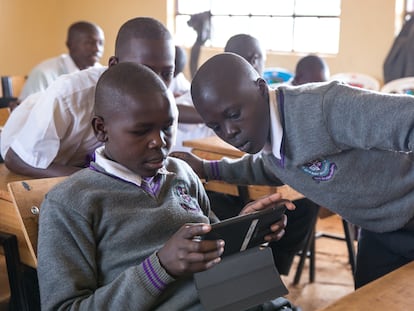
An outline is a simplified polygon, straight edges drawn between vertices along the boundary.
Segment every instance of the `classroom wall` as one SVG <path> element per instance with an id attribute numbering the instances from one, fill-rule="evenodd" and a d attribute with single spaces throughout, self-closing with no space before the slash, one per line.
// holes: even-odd
<path id="1" fill-rule="evenodd" d="M 54 56 L 67 51 L 65 44 L 66 32 L 68 27 L 72 22 L 80 20 L 88 20 L 99 24 L 104 30 L 106 39 L 104 56 L 101 63 L 106 64 L 108 59 L 113 53 L 116 34 L 123 22 L 134 16 L 151 16 L 165 23 L 172 30 L 174 12 L 173 7 L 174 0 L 119 0 L 115 1 L 103 0 L 38 0 L 34 1 L 20 0 L 0 0 L 0 75 L 27 74 L 33 66 L 43 59 Z M 366 73 L 382 81 L 382 64 L 394 39 L 395 25 L 395 0 L 342 0 L 342 14 L 340 48 L 339 54 L 334 56 L 324 55 L 330 67 L 332 73 L 351 71 Z M 268 53 L 267 66 L 278 66 L 293 70 L 297 61 L 302 55 Z M 200 59 L 201 63 L 213 55 L 222 51 L 221 49 L 203 48 Z M 279 30 L 274 30 L 275 41 Z"/>
<path id="2" fill-rule="evenodd" d="M 81 20 L 88 20 L 101 26 L 105 33 L 105 50 L 101 63 L 106 65 L 110 56 L 113 55 L 116 35 L 119 28 L 124 22 L 133 17 L 140 16 L 150 16 L 156 18 L 165 23 L 171 18 L 173 13 L 172 6 L 173 0 L 118 0 L 114 1 L 104 0 L 38 0 L 34 1 L 24 0 L 0 0 L 0 75 L 20 75 L 27 74 L 33 66 L 46 58 L 52 57 L 68 51 L 65 44 L 67 29 L 71 23 Z"/>

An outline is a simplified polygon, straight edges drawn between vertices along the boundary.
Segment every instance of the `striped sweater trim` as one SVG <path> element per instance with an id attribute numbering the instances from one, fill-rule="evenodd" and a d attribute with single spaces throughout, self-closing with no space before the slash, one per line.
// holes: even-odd
<path id="1" fill-rule="evenodd" d="M 219 161 L 212 160 L 214 161 L 206 161 L 205 163 L 207 164 L 209 173 L 207 175 L 212 177 L 209 179 L 216 180 L 221 180 L 221 178 L 219 168 Z"/>
<path id="2" fill-rule="evenodd" d="M 165 289 L 169 283 L 173 282 L 175 279 L 167 273 L 167 271 L 162 267 L 156 254 L 155 253 L 148 257 L 142 262 L 139 267 L 139 276 L 148 290 L 153 296 L 157 296 L 161 294 Z"/>

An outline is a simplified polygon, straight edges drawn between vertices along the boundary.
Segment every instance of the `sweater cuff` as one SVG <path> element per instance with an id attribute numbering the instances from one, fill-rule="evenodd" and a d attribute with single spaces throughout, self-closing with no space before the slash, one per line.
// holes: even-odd
<path id="1" fill-rule="evenodd" d="M 221 178 L 219 168 L 219 161 L 203 161 L 203 165 L 207 181 L 210 180 L 221 180 Z"/>
<path id="2" fill-rule="evenodd" d="M 144 260 L 138 267 L 138 271 L 139 277 L 143 283 L 145 287 L 153 296 L 157 296 L 161 294 L 167 286 L 167 285 L 175 280 L 172 276 L 168 274 L 166 270 L 162 267 L 157 255 L 154 253 Z"/>

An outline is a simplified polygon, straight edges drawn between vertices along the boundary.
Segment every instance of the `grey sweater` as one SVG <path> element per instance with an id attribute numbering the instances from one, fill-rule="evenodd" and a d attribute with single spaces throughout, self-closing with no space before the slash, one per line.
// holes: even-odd
<path id="1" fill-rule="evenodd" d="M 295 88 L 287 86 L 279 87 L 277 95 L 283 126 L 282 159 L 278 160 L 271 154 L 246 155 L 240 160 L 223 159 L 217 162 L 205 162 L 204 167 L 209 179 L 220 179 L 232 182 L 251 184 L 288 184 L 311 200 L 332 210 L 351 222 L 372 231 L 383 232 L 396 230 L 403 227 L 414 215 L 414 128 L 414 96 L 402 96 L 377 93 L 355 88 L 333 82 L 325 84 L 312 84 Z"/>
<path id="2" fill-rule="evenodd" d="M 187 164 L 179 160 L 168 158 L 166 168 L 175 174 L 165 175 L 166 179 L 160 190 L 158 197 L 153 197 L 135 185 L 90 169 L 86 169 L 74 174 L 49 192 L 41 207 L 38 252 L 38 273 L 41 296 L 42 310 L 202 310 L 192 278 L 182 279 L 174 279 L 161 266 L 155 253 L 184 223 L 217 221 L 216 217 L 210 213 L 209 203 L 203 187 L 198 178 Z"/>

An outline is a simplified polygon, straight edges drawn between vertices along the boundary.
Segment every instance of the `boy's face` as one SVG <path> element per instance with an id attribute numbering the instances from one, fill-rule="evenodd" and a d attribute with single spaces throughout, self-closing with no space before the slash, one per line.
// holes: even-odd
<path id="1" fill-rule="evenodd" d="M 68 46 L 71 57 L 73 58 L 77 66 L 81 69 L 85 69 L 91 66 L 100 61 L 104 50 L 104 35 L 101 29 L 97 29 L 77 34 L 74 40 L 68 42 Z"/>
<path id="2" fill-rule="evenodd" d="M 112 57 L 109 64 L 112 65 L 118 62 L 132 62 L 144 65 L 148 67 L 156 73 L 164 82 L 168 87 L 173 78 L 175 63 L 175 46 L 172 40 L 161 40 L 139 39 L 130 40 L 130 44 L 120 52 L 116 60 Z"/>
<path id="3" fill-rule="evenodd" d="M 170 100 L 166 94 L 156 93 L 148 94 L 128 94 L 123 97 L 122 104 L 126 109 L 120 109 L 114 112 L 108 120 L 101 120 L 103 124 L 97 135 L 98 139 L 105 143 L 105 153 L 107 157 L 119 163 L 143 177 L 149 177 L 154 176 L 163 165 L 171 146 L 173 131 L 174 114 Z"/>
<path id="4" fill-rule="evenodd" d="M 198 103 L 196 103 L 196 108 L 204 120 L 208 127 L 212 128 L 218 136 L 228 143 L 242 151 L 253 154 L 259 152 L 263 147 L 269 136 L 270 121 L 268 99 L 268 91 L 266 83 L 261 79 L 254 81 L 248 81 L 248 79 L 243 79 L 247 81 L 239 83 L 235 81 L 230 85 L 227 83 L 217 84 L 215 89 L 209 89 Z"/>

